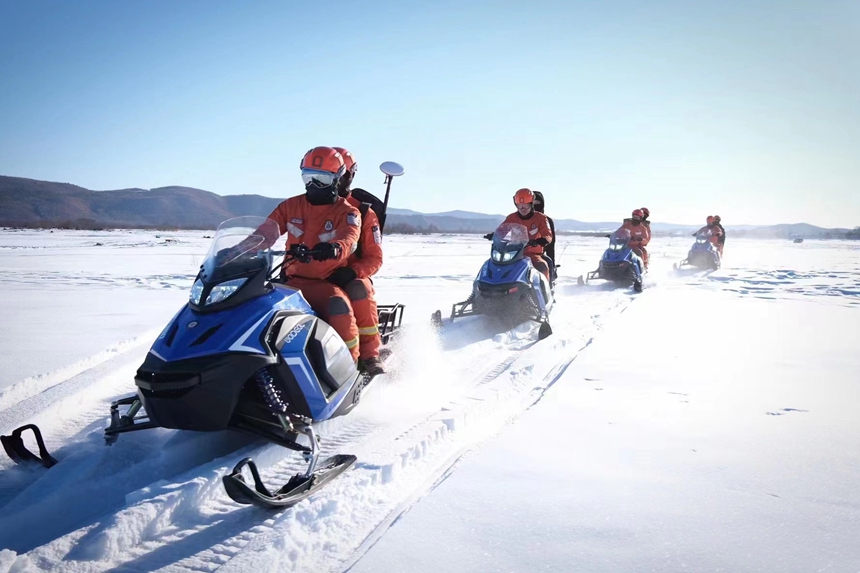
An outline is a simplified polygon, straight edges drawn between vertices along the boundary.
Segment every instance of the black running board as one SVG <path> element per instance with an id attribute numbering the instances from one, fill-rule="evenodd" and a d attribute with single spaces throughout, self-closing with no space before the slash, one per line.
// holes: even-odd
<path id="1" fill-rule="evenodd" d="M 57 460 L 50 455 L 46 447 L 39 428 L 34 424 L 29 424 L 20 427 L 12 432 L 10 436 L 0 436 L 0 441 L 8 456 L 17 463 L 25 463 L 38 462 L 46 468 L 49 468 L 57 464 Z M 22 433 L 27 430 L 32 430 L 39 449 L 39 455 L 30 452 L 23 443 Z"/>
<path id="2" fill-rule="evenodd" d="M 358 458 L 352 455 L 335 455 L 320 463 L 310 477 L 296 475 L 275 493 L 271 493 L 262 482 L 256 465 L 250 458 L 246 458 L 237 464 L 231 473 L 222 477 L 225 489 L 230 498 L 239 503 L 269 509 L 281 509 L 288 508 L 306 499 L 352 466 Z M 253 489 L 245 480 L 241 470 L 246 466 L 250 469 L 254 483 Z"/>

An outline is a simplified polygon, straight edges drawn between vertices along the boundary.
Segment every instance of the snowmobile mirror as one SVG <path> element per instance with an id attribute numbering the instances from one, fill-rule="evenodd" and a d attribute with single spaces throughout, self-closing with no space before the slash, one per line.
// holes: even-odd
<path id="1" fill-rule="evenodd" d="M 392 177 L 402 176 L 405 172 L 405 169 L 399 164 L 395 162 L 389 161 L 385 161 L 380 166 L 380 170 L 385 174 Z"/>

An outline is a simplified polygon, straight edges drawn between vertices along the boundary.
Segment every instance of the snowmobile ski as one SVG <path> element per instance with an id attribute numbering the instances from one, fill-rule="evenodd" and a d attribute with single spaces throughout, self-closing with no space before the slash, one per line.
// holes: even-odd
<path id="1" fill-rule="evenodd" d="M 282 487 L 277 492 L 271 493 L 261 480 L 256 464 L 249 458 L 245 458 L 237 464 L 231 473 L 222 477 L 225 489 L 230 498 L 240 504 L 253 505 L 268 509 L 283 509 L 288 508 L 306 499 L 352 466 L 358 458 L 352 455 L 335 455 L 322 462 L 310 475 L 295 475 Z M 253 488 L 246 482 L 242 470 L 245 466 L 249 467 L 254 483 Z"/>
<path id="2" fill-rule="evenodd" d="M 49 468 L 57 464 L 57 460 L 51 456 L 46 447 L 40 429 L 34 424 L 28 424 L 15 429 L 10 436 L 0 436 L 0 440 L 8 456 L 17 463 L 21 463 L 38 462 L 46 468 Z M 40 453 L 37 455 L 28 450 L 24 444 L 22 437 L 22 433 L 27 430 L 32 430 Z"/>

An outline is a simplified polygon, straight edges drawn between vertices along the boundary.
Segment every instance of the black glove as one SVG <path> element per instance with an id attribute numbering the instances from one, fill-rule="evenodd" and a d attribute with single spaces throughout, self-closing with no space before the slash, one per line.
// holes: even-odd
<path id="1" fill-rule="evenodd" d="M 312 250 L 316 251 L 312 256 L 314 260 L 321 261 L 329 260 L 338 258 L 341 253 L 341 246 L 335 243 L 318 243 Z"/>
<path id="2" fill-rule="evenodd" d="M 544 247 L 548 245 L 548 240 L 544 238 L 537 238 L 539 239 L 534 239 L 529 241 L 527 245 L 532 247 L 536 246 L 540 246 Z"/>
<path id="3" fill-rule="evenodd" d="M 228 248 L 225 248 L 218 251 L 215 256 L 216 262 L 220 265 L 226 264 L 236 258 L 241 254 L 241 250 L 236 246 Z"/>
<path id="4" fill-rule="evenodd" d="M 484 236 L 485 239 L 489 240 L 493 240 L 494 234 L 492 232 L 485 235 Z"/>
<path id="5" fill-rule="evenodd" d="M 348 284 L 355 279 L 357 275 L 353 269 L 348 267 L 340 267 L 331 273 L 327 279 L 327 281 L 334 284 L 344 290 Z"/>

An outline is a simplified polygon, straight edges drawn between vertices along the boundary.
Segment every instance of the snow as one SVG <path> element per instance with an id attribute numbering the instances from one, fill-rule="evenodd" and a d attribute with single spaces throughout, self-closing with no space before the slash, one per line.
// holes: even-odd
<path id="1" fill-rule="evenodd" d="M 385 265 L 375 281 L 378 301 L 406 303 L 406 331 L 394 350 L 391 374 L 373 384 L 353 414 L 319 425 L 324 452 L 357 454 L 357 466 L 307 501 L 282 513 L 235 505 L 222 490 L 220 477 L 245 455 L 254 457 L 269 482 L 285 481 L 301 464 L 284 450 L 232 432 L 207 434 L 154 430 L 124 435 L 108 449 L 101 442 L 111 400 L 134 391 L 133 376 L 154 337 L 183 302 L 208 245 L 206 233 L 1 231 L 0 282 L 4 288 L 0 382 L 0 431 L 5 433 L 26 422 L 38 423 L 59 464 L 50 470 L 25 468 L 0 460 L 0 571 L 345 571 L 497 571 L 637 571 L 641 570 L 860 571 L 860 492 L 860 454 L 856 418 L 860 296 L 860 244 L 847 242 L 731 240 L 727 245 L 725 267 L 716 273 L 670 271 L 693 239 L 656 239 L 652 243 L 652 269 L 642 294 L 598 284 L 577 288 L 576 277 L 595 266 L 606 239 L 563 237 L 557 249 L 561 270 L 551 338 L 535 344 L 535 328 L 528 324 L 501 334 L 480 317 L 451 325 L 440 340 L 428 325 L 430 312 L 464 299 L 489 246 L 480 236 L 387 236 Z"/>

